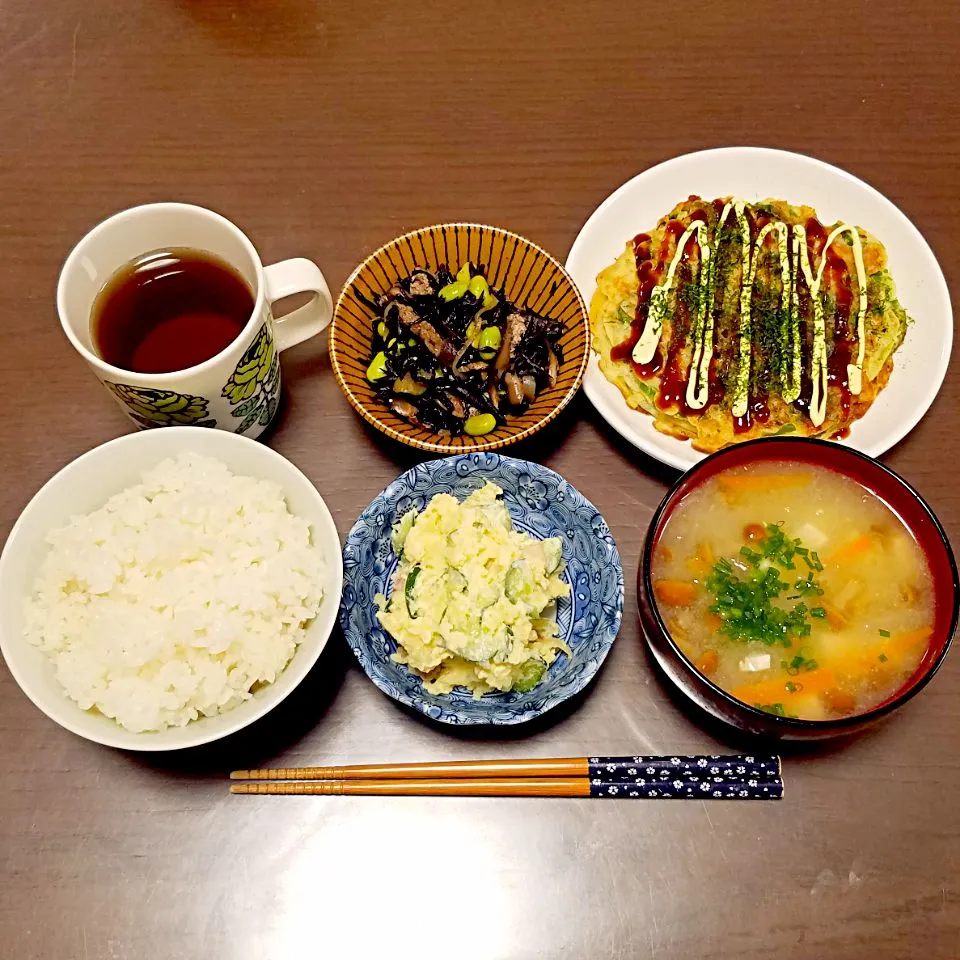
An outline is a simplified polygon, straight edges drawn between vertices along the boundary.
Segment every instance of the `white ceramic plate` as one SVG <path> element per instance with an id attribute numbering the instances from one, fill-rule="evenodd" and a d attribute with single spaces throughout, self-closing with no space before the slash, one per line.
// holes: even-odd
<path id="1" fill-rule="evenodd" d="M 36 706 L 62 727 L 95 742 L 128 750 L 155 751 L 192 747 L 225 737 L 265 715 L 297 686 L 315 664 L 330 635 L 337 616 L 342 588 L 342 552 L 333 518 L 313 484 L 293 464 L 263 444 L 230 432 L 192 427 L 170 427 L 126 435 L 97 447 L 71 462 L 44 485 L 26 507 L 11 532 L 0 557 L 0 650 L 14 679 Z M 36 572 L 47 551 L 45 536 L 50 530 L 64 525 L 71 517 L 98 509 L 111 495 L 139 481 L 141 472 L 182 451 L 193 451 L 220 460 L 236 473 L 274 481 L 284 492 L 289 510 L 311 522 L 313 541 L 321 549 L 327 565 L 323 600 L 317 617 L 309 625 L 291 661 L 274 682 L 257 691 L 253 697 L 226 713 L 194 720 L 185 727 L 144 733 L 132 733 L 103 715 L 84 710 L 66 696 L 46 655 L 23 637 L 23 608 Z"/>
<path id="2" fill-rule="evenodd" d="M 953 319 L 948 290 L 941 270 L 927 242 L 907 217 L 878 191 L 845 171 L 802 155 L 766 148 L 730 147 L 683 155 L 648 169 L 620 187 L 601 204 L 585 223 L 568 254 L 566 267 L 589 305 L 595 290 L 597 274 L 619 256 L 626 242 L 638 233 L 650 230 L 674 205 L 694 193 L 708 199 L 734 194 L 752 202 L 772 197 L 814 207 L 823 223 L 841 220 L 864 227 L 885 245 L 899 300 L 915 322 L 908 329 L 904 343 L 896 354 L 891 379 L 864 418 L 853 423 L 847 443 L 870 456 L 879 456 L 902 439 L 922 418 L 936 397 L 947 369 L 952 345 Z M 705 457 L 688 442 L 665 436 L 654 429 L 652 417 L 629 408 L 619 390 L 603 376 L 594 353 L 584 379 L 584 390 L 603 418 L 631 444 L 668 465 L 684 470 Z"/>

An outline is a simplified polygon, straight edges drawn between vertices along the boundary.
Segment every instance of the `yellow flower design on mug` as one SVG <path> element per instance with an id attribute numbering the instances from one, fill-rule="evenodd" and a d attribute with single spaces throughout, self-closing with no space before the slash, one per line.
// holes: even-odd
<path id="1" fill-rule="evenodd" d="M 244 354 L 230 378 L 223 388 L 222 395 L 232 404 L 231 415 L 244 419 L 235 432 L 244 433 L 256 423 L 265 427 L 272 419 L 279 405 L 280 365 L 273 338 L 268 326 L 264 324 Z"/>
<path id="2" fill-rule="evenodd" d="M 104 385 L 121 401 L 130 416 L 141 426 L 146 428 L 181 425 L 212 427 L 216 425 L 216 420 L 208 416 L 208 401 L 202 397 L 165 390 L 160 390 L 104 381 Z"/>

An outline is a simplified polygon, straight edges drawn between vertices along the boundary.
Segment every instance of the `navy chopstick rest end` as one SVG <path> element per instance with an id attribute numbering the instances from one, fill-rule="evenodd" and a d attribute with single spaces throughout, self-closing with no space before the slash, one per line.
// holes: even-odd
<path id="1" fill-rule="evenodd" d="M 591 798 L 710 800 L 716 799 L 739 800 L 780 800 L 783 796 L 783 783 L 778 779 L 715 784 L 704 781 L 694 782 L 689 780 L 657 781 L 641 783 L 628 781 L 613 782 L 598 780 L 590 780 L 590 794 Z"/>
<path id="2" fill-rule="evenodd" d="M 735 799 L 778 800 L 783 796 L 779 757 L 731 756 L 674 756 L 588 757 L 591 797 L 614 798 L 685 799 Z"/>
<path id="3" fill-rule="evenodd" d="M 746 780 L 775 778 L 780 776 L 780 757 L 758 757 L 750 755 L 734 756 L 675 756 L 588 757 L 589 778 L 615 781 L 639 777 L 666 780 L 684 779 L 696 781 L 709 778 L 714 782 L 738 782 Z"/>

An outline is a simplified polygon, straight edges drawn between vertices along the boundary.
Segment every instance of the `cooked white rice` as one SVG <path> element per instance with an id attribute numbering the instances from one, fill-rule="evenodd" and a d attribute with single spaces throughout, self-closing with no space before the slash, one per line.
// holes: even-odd
<path id="1" fill-rule="evenodd" d="M 292 657 L 308 623 L 317 614 L 323 595 L 324 559 L 311 543 L 310 523 L 290 513 L 280 488 L 272 482 L 235 475 L 216 459 L 187 453 L 143 473 L 142 482 L 112 497 L 103 507 L 48 535 L 51 548 L 40 567 L 26 610 L 26 637 L 49 655 L 66 693 L 84 709 L 95 709 L 134 732 L 158 730 L 229 710 L 252 696 L 251 687 L 274 681 Z"/>

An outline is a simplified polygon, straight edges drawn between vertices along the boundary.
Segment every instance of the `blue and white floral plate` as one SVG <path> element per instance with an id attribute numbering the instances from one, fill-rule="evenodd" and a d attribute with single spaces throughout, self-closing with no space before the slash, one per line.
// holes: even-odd
<path id="1" fill-rule="evenodd" d="M 344 583 L 340 618 L 345 637 L 367 675 L 384 693 L 438 721 L 454 724 L 515 724 L 531 720 L 581 691 L 593 678 L 610 649 L 621 623 L 624 595 L 624 581 L 619 555 L 609 528 L 595 507 L 560 475 L 540 465 L 491 453 L 471 453 L 419 464 L 390 484 L 362 513 L 347 538 L 344 549 Z M 398 559 L 392 548 L 390 534 L 395 521 L 410 509 L 422 510 L 435 494 L 450 493 L 462 500 L 489 480 L 504 489 L 503 498 L 517 529 L 539 538 L 562 537 L 565 576 L 572 593 L 558 604 L 559 634 L 572 650 L 572 658 L 561 654 L 550 667 L 543 681 L 530 692 L 493 693 L 476 700 L 462 687 L 442 696 L 427 692 L 416 675 L 390 658 L 397 645 L 378 623 L 374 598 L 379 592 L 388 596 Z"/>

